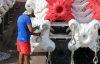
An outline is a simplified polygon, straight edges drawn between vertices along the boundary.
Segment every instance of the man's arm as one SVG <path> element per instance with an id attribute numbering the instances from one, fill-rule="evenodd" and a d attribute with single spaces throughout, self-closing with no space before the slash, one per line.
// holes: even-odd
<path id="1" fill-rule="evenodd" d="M 41 34 L 39 33 L 34 33 L 35 30 L 39 28 L 40 27 L 36 27 L 32 28 L 32 24 L 29 24 L 27 25 L 29 30 L 31 33 L 31 35 L 39 36 Z"/>
<path id="2" fill-rule="evenodd" d="M 35 30 L 39 28 L 40 27 L 36 27 L 32 28 L 32 26 L 31 19 L 28 17 L 25 18 L 28 29 L 30 31 L 31 35 L 34 35 L 39 36 L 41 34 L 39 33 L 34 33 Z"/>

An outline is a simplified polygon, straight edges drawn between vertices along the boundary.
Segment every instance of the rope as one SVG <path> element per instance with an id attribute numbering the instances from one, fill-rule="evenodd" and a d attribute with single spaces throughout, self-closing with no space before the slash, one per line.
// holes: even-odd
<path id="1" fill-rule="evenodd" d="M 72 51 L 71 56 L 71 64 L 74 64 L 74 58 L 73 60 L 74 51 Z"/>
<path id="2" fill-rule="evenodd" d="M 96 31 L 97 39 L 97 44 L 95 46 L 96 50 L 95 48 L 95 55 L 93 59 L 94 64 L 97 64 L 98 62 L 97 52 L 99 51 L 99 46 L 100 48 L 99 44 L 98 33 L 98 27 L 96 27 Z"/>
<path id="3" fill-rule="evenodd" d="M 51 52 L 48 52 L 47 63 L 45 64 L 52 64 L 51 59 Z"/>
<path id="4" fill-rule="evenodd" d="M 72 43 L 73 45 L 74 47 L 76 43 L 75 37 L 74 39 L 75 29 L 73 27 L 72 36 L 72 40 L 74 40 L 74 43 Z M 71 64 L 74 64 L 74 60 L 73 57 L 75 49 L 73 49 L 71 55 Z"/>

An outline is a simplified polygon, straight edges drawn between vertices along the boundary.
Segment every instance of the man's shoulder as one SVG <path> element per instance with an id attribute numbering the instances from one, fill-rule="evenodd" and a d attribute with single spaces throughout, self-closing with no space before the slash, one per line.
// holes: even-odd
<path id="1" fill-rule="evenodd" d="M 24 20 L 28 22 L 30 22 L 31 19 L 30 18 L 28 15 L 22 15 L 24 14 L 20 15 L 17 21 L 21 21 L 20 22 L 22 21 L 23 23 L 23 19 Z"/>
<path id="2" fill-rule="evenodd" d="M 23 14 L 18 17 L 20 18 L 29 18 L 29 16 L 24 14 Z"/>

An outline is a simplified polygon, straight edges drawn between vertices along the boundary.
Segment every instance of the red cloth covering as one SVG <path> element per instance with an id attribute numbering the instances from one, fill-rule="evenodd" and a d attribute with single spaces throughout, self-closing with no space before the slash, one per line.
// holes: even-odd
<path id="1" fill-rule="evenodd" d="M 90 2 L 88 6 L 87 5 L 86 9 L 92 9 L 92 12 L 90 12 L 94 14 L 93 19 L 95 19 L 100 20 L 100 0 L 88 0 L 86 1 Z"/>
<path id="2" fill-rule="evenodd" d="M 67 22 L 74 17 L 71 15 L 71 9 L 73 0 L 45 0 L 48 2 L 47 9 L 48 7 L 48 11 L 46 12 L 47 16 L 46 14 L 45 19 L 47 19 L 51 21 L 52 22 L 54 22 L 56 20 L 63 20 Z"/>

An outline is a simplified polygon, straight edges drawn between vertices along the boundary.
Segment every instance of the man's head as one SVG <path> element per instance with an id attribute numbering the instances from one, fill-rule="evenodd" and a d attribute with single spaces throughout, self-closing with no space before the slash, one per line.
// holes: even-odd
<path id="1" fill-rule="evenodd" d="M 34 10 L 30 8 L 31 9 L 26 10 L 23 14 L 25 14 L 31 17 L 35 17 L 34 12 Z"/>

